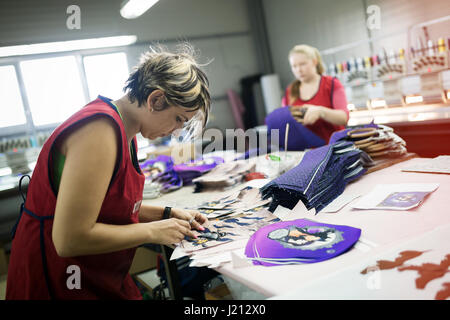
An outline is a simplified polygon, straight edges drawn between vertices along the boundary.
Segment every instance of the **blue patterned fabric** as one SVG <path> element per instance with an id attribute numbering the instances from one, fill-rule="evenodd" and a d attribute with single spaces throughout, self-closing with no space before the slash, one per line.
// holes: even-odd
<path id="1" fill-rule="evenodd" d="M 306 152 L 300 164 L 267 184 L 260 189 L 264 199 L 272 197 L 272 202 L 269 210 L 273 212 L 279 204 L 291 210 L 301 200 L 308 209 L 315 208 L 317 213 L 342 193 L 348 183 L 358 178 L 366 172 L 360 159 L 362 151 L 356 148 L 353 143 L 344 141 L 328 145 Z"/>

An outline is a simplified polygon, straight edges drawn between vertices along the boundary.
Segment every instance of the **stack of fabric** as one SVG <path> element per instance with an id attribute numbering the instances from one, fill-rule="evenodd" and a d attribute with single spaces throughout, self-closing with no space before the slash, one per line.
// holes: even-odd
<path id="1" fill-rule="evenodd" d="M 344 190 L 348 182 L 355 180 L 367 171 L 362 165 L 361 156 L 362 151 L 356 148 L 353 143 L 343 141 L 317 148 L 306 152 L 300 163 L 295 167 L 276 178 L 261 188 L 263 199 L 272 198 L 272 202 L 269 209 L 273 213 L 278 205 L 291 209 L 301 200 L 309 210 L 315 207 L 317 213 L 341 194 Z"/>
<path id="2" fill-rule="evenodd" d="M 172 157 L 164 155 L 159 155 L 158 157 L 146 161 L 139 166 L 146 177 L 144 187 L 144 198 L 153 198 L 159 195 L 159 192 L 166 193 L 181 188 L 183 185 L 183 181 L 174 170 L 174 163 Z"/>
<path id="3" fill-rule="evenodd" d="M 350 226 L 327 224 L 321 223 L 306 219 L 297 219 L 299 220 L 278 222 L 262 227 L 252 235 L 247 243 L 245 250 L 245 254 L 255 265 L 272 266 L 293 264 L 314 263 L 330 259 L 336 257 L 349 250 L 360 238 L 361 230 Z"/>
<path id="4" fill-rule="evenodd" d="M 249 173 L 254 172 L 256 166 L 255 162 L 247 160 L 241 160 L 237 161 L 227 162 L 218 165 L 213 169 L 209 172 L 200 177 L 196 178 L 192 180 L 196 187 L 194 192 L 199 192 L 205 189 L 222 189 L 230 187 L 235 185 L 243 181 L 245 176 Z"/>
<path id="5" fill-rule="evenodd" d="M 330 137 L 330 143 L 341 141 L 350 141 L 354 143 L 356 147 L 367 153 L 372 158 L 400 157 L 407 153 L 406 142 L 394 132 L 393 128 L 383 125 L 370 124 L 362 127 L 347 129 L 336 132 Z"/>
<path id="6" fill-rule="evenodd" d="M 192 161 L 177 165 L 174 166 L 174 170 L 182 180 L 184 186 L 192 184 L 192 180 L 202 175 L 216 167 L 218 165 L 224 162 L 224 159 L 220 157 L 210 157 L 208 158 L 204 158 L 193 160 Z"/>

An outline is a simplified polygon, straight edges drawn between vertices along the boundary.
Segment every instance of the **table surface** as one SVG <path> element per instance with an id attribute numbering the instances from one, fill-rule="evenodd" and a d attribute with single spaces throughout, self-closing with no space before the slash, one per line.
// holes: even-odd
<path id="1" fill-rule="evenodd" d="M 439 183 L 439 188 L 428 196 L 419 207 L 406 211 L 368 210 L 359 210 L 353 209 L 348 205 L 336 213 L 321 213 L 307 218 L 320 222 L 353 226 L 362 229 L 361 239 L 370 245 L 368 250 L 361 250 L 354 248 L 346 253 L 333 259 L 313 264 L 278 266 L 274 267 L 254 266 L 235 268 L 229 262 L 215 270 L 268 297 L 272 297 L 296 290 L 339 269 L 344 269 L 362 260 L 378 254 L 394 246 L 431 231 L 440 226 L 450 224 L 449 204 L 450 186 L 450 176 L 445 174 L 439 174 L 404 172 L 400 169 L 429 160 L 425 158 L 415 158 L 366 175 L 347 186 L 343 194 L 367 194 L 378 184 L 415 183 Z M 143 200 L 145 204 L 177 206 L 182 207 L 193 206 L 224 194 L 219 192 L 211 192 L 193 193 L 193 186 L 188 186 L 159 198 L 150 200 Z M 242 187 L 237 185 L 234 190 Z"/>

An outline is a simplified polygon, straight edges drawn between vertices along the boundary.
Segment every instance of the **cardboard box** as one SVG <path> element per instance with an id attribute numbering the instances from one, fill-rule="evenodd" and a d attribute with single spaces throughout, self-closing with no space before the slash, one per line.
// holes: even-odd
<path id="1" fill-rule="evenodd" d="M 135 256 L 129 272 L 131 274 L 135 274 L 152 269 L 156 268 L 157 264 L 157 259 L 158 253 L 157 253 L 146 248 L 140 247 L 138 248 L 137 248 Z"/>
<path id="2" fill-rule="evenodd" d="M 230 291 L 225 283 L 223 283 L 216 287 L 209 290 L 210 291 L 205 292 L 205 300 L 233 300 L 233 298 Z"/>

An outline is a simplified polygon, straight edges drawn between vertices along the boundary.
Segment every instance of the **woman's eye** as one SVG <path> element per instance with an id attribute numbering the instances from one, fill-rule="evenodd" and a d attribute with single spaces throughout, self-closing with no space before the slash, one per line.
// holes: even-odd
<path id="1" fill-rule="evenodd" d="M 182 119 L 181 118 L 177 116 L 176 119 L 177 122 L 181 123 L 182 121 Z"/>

